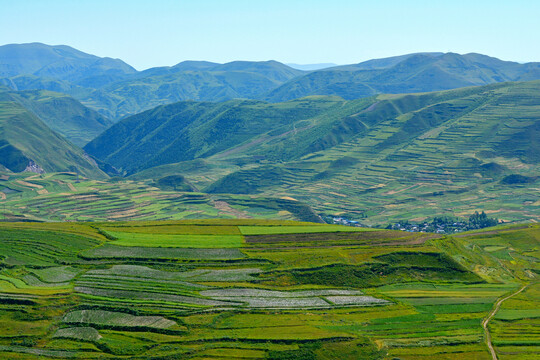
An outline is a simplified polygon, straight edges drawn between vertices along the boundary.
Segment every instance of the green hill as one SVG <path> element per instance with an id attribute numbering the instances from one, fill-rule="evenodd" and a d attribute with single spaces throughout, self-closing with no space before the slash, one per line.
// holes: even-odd
<path id="1" fill-rule="evenodd" d="M 12 91 L 4 92 L 0 92 L 0 98 L 4 101 L 16 101 L 40 118 L 43 122 L 53 130 L 67 139 L 77 146 L 83 146 L 102 132 L 112 124 L 112 121 L 102 116 L 95 111 L 83 106 L 81 103 L 67 95 L 43 90 L 32 90 L 16 92 Z"/>
<path id="2" fill-rule="evenodd" d="M 313 97 L 275 104 L 251 101 L 236 101 L 218 104 L 187 102 L 164 106 L 124 120 L 109 129 L 84 148 L 92 155 L 124 170 L 135 179 L 158 179 L 165 176 L 179 174 L 198 189 L 213 193 L 258 194 L 266 196 L 278 194 L 301 200 L 327 216 L 343 216 L 373 224 L 402 219 L 423 219 L 436 215 L 464 216 L 483 209 L 495 212 L 502 219 L 511 221 L 537 218 L 536 202 L 540 199 L 538 192 L 530 182 L 522 186 L 500 180 L 514 174 L 536 180 L 540 174 L 538 163 L 538 121 L 540 81 L 532 82 L 504 83 L 438 92 L 403 95 L 385 95 L 349 101 L 328 97 Z M 514 196 L 504 195 L 512 191 Z"/>
<path id="3" fill-rule="evenodd" d="M 372 60 L 359 64 L 342 66 L 316 71 L 295 79 L 273 90 L 265 96 L 266 100 L 277 102 L 288 100 L 309 95 L 336 95 L 348 99 L 354 99 L 382 93 L 410 93 L 425 92 L 488 84 L 509 81 L 525 81 L 539 79 L 540 73 L 540 63 L 521 64 L 513 62 L 504 61 L 479 54 L 471 54 L 461 55 L 453 53 L 419 53 L 383 59 Z"/>
<path id="4" fill-rule="evenodd" d="M 79 148 L 75 146 L 47 127 L 39 118 L 16 101 L 8 101 L 3 97 L 0 101 L 0 163 L 6 168 L 14 172 L 32 171 L 37 172 L 78 171 L 83 175 L 101 179 L 108 177 L 98 167 L 96 163 Z"/>
<path id="5" fill-rule="evenodd" d="M 511 83 L 417 95 L 385 95 L 372 99 L 373 104 L 363 111 L 336 119 L 322 127 L 314 127 L 303 132 L 294 138 L 284 138 L 266 143 L 262 142 L 236 156 L 255 156 L 271 151 L 278 162 L 239 169 L 213 183 L 204 182 L 207 191 L 220 193 L 285 194 L 306 202 L 320 212 L 333 216 L 343 216 L 373 224 L 404 219 L 425 219 L 437 215 L 463 216 L 485 208 L 505 220 L 530 220 L 538 217 L 537 206 L 540 194 L 534 184 L 540 173 L 538 154 L 539 120 L 536 115 L 540 109 L 540 82 Z M 512 185 L 501 180 L 512 173 L 533 179 L 525 185 Z M 275 184 L 266 182 L 269 169 L 280 178 Z M 217 155 L 212 158 L 221 163 L 235 160 Z M 201 175 L 194 174 L 192 182 Z"/>
<path id="6" fill-rule="evenodd" d="M 131 173 L 155 166 L 206 157 L 231 149 L 239 145 L 248 143 L 254 138 L 263 134 L 270 136 L 280 136 L 284 133 L 296 131 L 292 125 L 323 113 L 335 107 L 339 107 L 344 101 L 338 98 L 316 97 L 303 99 L 277 104 L 272 104 L 251 100 L 232 100 L 224 103 L 184 102 L 159 107 L 125 119 L 116 124 L 88 144 L 85 149 L 88 153 L 125 171 Z"/>

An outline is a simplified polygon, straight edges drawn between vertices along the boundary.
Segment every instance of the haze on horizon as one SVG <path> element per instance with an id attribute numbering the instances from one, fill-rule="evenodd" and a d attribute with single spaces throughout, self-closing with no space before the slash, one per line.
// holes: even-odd
<path id="1" fill-rule="evenodd" d="M 184 60 L 203 60 L 221 63 L 237 60 L 275 60 L 285 63 L 307 64 L 320 63 L 351 64 L 371 59 L 417 52 L 454 52 L 463 54 L 473 52 L 519 62 L 540 61 L 540 48 L 535 46 L 540 29 L 540 2 L 532 0 L 496 1 L 490 0 L 463 1 L 413 0 L 405 2 L 396 0 L 370 1 L 339 0 L 283 1 L 214 0 L 190 1 L 158 0 L 151 2 L 140 0 L 94 0 L 90 2 L 66 0 L 27 0 L 6 2 L 0 15 L 0 44 L 40 42 L 52 45 L 67 45 L 91 54 L 122 59 L 139 70 L 157 66 L 173 65 Z"/>

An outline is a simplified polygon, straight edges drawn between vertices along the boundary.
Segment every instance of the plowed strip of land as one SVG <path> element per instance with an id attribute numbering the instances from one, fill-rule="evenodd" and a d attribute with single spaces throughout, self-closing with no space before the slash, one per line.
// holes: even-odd
<path id="1" fill-rule="evenodd" d="M 41 185 L 35 184 L 20 180 L 15 181 L 21 185 L 33 188 L 41 189 L 44 187 Z"/>
<path id="2" fill-rule="evenodd" d="M 308 242 L 325 241 L 356 240 L 364 242 L 369 240 L 369 244 L 377 243 L 386 244 L 423 244 L 426 240 L 440 236 L 433 234 L 419 236 L 415 236 L 405 232 L 398 235 L 394 232 L 374 231 L 359 232 L 320 233 L 277 234 L 259 235 L 249 235 L 245 236 L 246 243 L 257 244 L 286 243 Z M 380 241 L 386 239 L 389 241 Z"/>
<path id="3" fill-rule="evenodd" d="M 215 200 L 214 203 L 215 208 L 223 212 L 225 212 L 233 215 L 237 218 L 242 219 L 244 219 L 253 218 L 244 212 L 233 208 L 226 202 L 225 201 L 221 201 Z"/>

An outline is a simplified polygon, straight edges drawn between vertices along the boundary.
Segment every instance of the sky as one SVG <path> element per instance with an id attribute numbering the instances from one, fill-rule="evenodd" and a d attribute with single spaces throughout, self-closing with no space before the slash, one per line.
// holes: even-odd
<path id="1" fill-rule="evenodd" d="M 473 52 L 519 62 L 540 61 L 540 0 L 324 0 L 151 0 L 0 0 L 0 44 L 39 42 L 51 45 L 68 45 L 87 53 L 121 59 L 140 70 L 157 66 L 170 66 L 185 60 L 204 60 L 222 63 L 237 60 L 275 60 L 286 63 L 308 64 L 321 63 L 351 64 L 371 59 L 425 51 L 466 53 Z"/>

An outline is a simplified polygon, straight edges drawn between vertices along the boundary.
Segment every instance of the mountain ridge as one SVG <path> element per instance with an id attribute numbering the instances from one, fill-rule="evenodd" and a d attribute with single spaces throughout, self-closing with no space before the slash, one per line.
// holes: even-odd
<path id="1" fill-rule="evenodd" d="M 540 63 L 529 63 L 521 64 L 474 53 L 462 55 L 453 53 L 423 52 L 369 60 L 360 63 L 307 71 L 298 70 L 273 60 L 265 61 L 234 61 L 222 64 L 205 61 L 183 61 L 172 66 L 159 67 L 138 71 L 117 59 L 100 58 L 66 46 L 53 46 L 33 43 L 0 46 L 0 83 L 17 90 L 41 89 L 67 93 L 86 106 L 115 121 L 158 106 L 184 100 L 207 101 L 224 101 L 240 98 L 280 102 L 312 95 L 336 95 L 348 100 L 388 93 L 413 93 L 435 91 L 507 81 L 528 81 L 540 79 Z M 6 54 L 11 47 L 23 48 L 25 45 L 45 53 L 43 58 L 50 63 L 35 65 L 35 58 L 20 62 L 29 68 L 28 72 L 10 65 Z M 65 54 L 65 60 L 59 61 L 61 54 Z"/>

